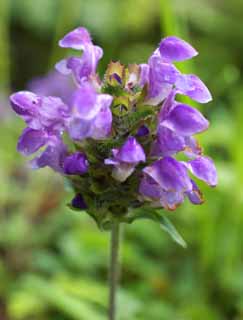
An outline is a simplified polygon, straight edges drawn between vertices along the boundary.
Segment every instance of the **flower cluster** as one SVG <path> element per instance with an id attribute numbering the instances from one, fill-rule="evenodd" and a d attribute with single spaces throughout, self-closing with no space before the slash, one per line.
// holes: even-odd
<path id="1" fill-rule="evenodd" d="M 17 150 L 26 156 L 37 154 L 31 161 L 32 168 L 50 167 L 67 178 L 75 192 L 75 196 L 70 204 L 72 208 L 85 209 L 100 225 L 114 216 L 125 217 L 129 208 L 147 205 L 173 210 L 187 198 L 195 205 L 203 202 L 202 194 L 191 175 L 214 187 L 217 183 L 217 173 L 212 160 L 202 154 L 202 150 L 195 138 L 196 134 L 207 130 L 209 123 L 201 113 L 190 106 L 176 100 L 178 94 L 185 95 L 200 103 L 207 103 L 212 99 L 209 91 L 202 81 L 195 75 L 181 73 L 173 63 L 192 58 L 198 54 L 196 50 L 186 42 L 176 37 L 168 37 L 163 39 L 146 64 L 124 66 L 119 62 L 113 62 L 109 64 L 103 79 L 99 77 L 96 70 L 99 61 L 103 55 L 103 50 L 94 44 L 87 30 L 80 26 L 66 35 L 58 44 L 63 48 L 69 48 L 83 51 L 81 56 L 69 57 L 56 64 L 56 70 L 64 76 L 74 78 L 75 87 L 67 99 L 22 91 L 12 94 L 10 100 L 14 111 L 23 118 L 27 125 L 19 139 Z M 184 160 L 179 160 L 180 154 L 184 154 Z"/>

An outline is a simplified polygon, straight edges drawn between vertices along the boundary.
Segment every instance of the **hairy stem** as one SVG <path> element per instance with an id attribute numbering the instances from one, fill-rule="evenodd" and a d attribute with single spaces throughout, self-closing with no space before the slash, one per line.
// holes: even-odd
<path id="1" fill-rule="evenodd" d="M 110 264 L 109 285 L 110 289 L 109 296 L 109 320 L 116 320 L 117 314 L 117 294 L 118 284 L 120 269 L 119 256 L 119 252 L 121 233 L 121 228 L 118 222 L 113 222 L 112 228 L 111 231 L 111 245 Z"/>

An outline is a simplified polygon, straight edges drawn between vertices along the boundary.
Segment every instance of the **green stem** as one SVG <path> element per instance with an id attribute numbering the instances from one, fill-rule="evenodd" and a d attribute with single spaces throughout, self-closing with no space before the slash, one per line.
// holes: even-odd
<path id="1" fill-rule="evenodd" d="M 109 296 L 109 320 L 116 320 L 117 312 L 117 294 L 119 275 L 120 271 L 119 254 L 120 245 L 121 229 L 119 222 L 113 222 L 112 228 L 111 231 L 111 248 L 109 278 L 109 285 L 110 289 Z"/>

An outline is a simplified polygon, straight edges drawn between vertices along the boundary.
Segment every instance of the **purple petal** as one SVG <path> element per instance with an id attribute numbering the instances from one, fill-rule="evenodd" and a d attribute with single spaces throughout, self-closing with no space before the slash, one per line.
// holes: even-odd
<path id="1" fill-rule="evenodd" d="M 120 163 L 116 165 L 115 165 L 112 171 L 112 177 L 116 180 L 120 182 L 124 182 L 134 171 L 135 170 L 135 166 L 134 164 L 124 163 Z"/>
<path id="2" fill-rule="evenodd" d="M 161 187 L 165 191 L 176 191 L 180 192 L 189 191 L 192 189 L 192 185 L 186 169 L 184 165 L 176 160 L 170 157 L 164 157 L 164 158 L 155 162 L 151 165 L 145 168 L 143 171 L 156 181 Z"/>
<path id="3" fill-rule="evenodd" d="M 152 55 L 150 59 L 149 58 L 150 73 L 152 76 L 153 81 L 155 81 L 159 83 L 164 83 L 173 84 L 176 82 L 177 78 L 180 74 L 180 73 L 174 65 L 170 63 L 163 62 L 163 61 L 160 56 L 156 55 Z"/>
<path id="4" fill-rule="evenodd" d="M 185 164 L 187 167 L 193 174 L 194 175 L 201 180 L 205 181 L 208 185 L 212 186 L 216 186 L 218 181 L 216 168 L 213 161 L 209 158 L 200 156 L 195 159 L 190 161 Z"/>
<path id="5" fill-rule="evenodd" d="M 139 187 L 139 193 L 143 196 L 144 200 L 147 200 L 152 201 L 153 206 L 155 207 L 159 207 L 161 206 L 168 210 L 175 210 L 179 204 L 180 205 L 184 200 L 184 196 L 183 193 L 179 192 L 168 191 L 164 191 L 158 183 L 148 175 L 145 175 L 142 180 Z"/>
<path id="6" fill-rule="evenodd" d="M 142 147 L 136 140 L 134 137 L 129 137 L 125 143 L 119 150 L 119 151 L 116 156 L 116 159 L 122 162 L 129 163 L 133 163 L 135 164 L 141 161 L 144 162 L 145 162 L 146 158 L 144 151 Z"/>
<path id="7" fill-rule="evenodd" d="M 19 152 L 26 156 L 30 155 L 37 151 L 40 148 L 45 145 L 48 139 L 47 135 L 44 131 L 40 130 L 34 130 L 30 128 L 26 128 L 23 132 L 19 139 L 17 147 L 18 152 Z"/>
<path id="8" fill-rule="evenodd" d="M 109 107 L 103 106 L 100 110 L 96 117 L 94 119 L 92 123 L 90 135 L 91 138 L 96 139 L 98 140 L 103 139 L 109 136 L 111 132 L 112 126 L 112 113 Z M 109 100 L 110 102 L 112 98 L 109 95 Z"/>
<path id="9" fill-rule="evenodd" d="M 148 82 L 149 78 L 149 65 L 147 64 L 141 64 L 139 65 L 140 71 L 138 85 L 142 87 Z"/>
<path id="10" fill-rule="evenodd" d="M 64 36 L 59 42 L 59 46 L 62 47 L 67 48 L 71 48 L 79 50 L 83 50 L 84 46 L 91 43 L 91 38 L 89 33 L 86 29 L 82 27 L 78 27 Z"/>
<path id="11" fill-rule="evenodd" d="M 64 129 L 64 124 L 65 120 L 69 117 L 70 113 L 70 111 L 69 107 L 65 104 L 63 102 L 60 98 L 54 97 L 44 97 L 43 96 L 41 105 L 39 111 L 38 117 L 43 127 L 46 128 L 54 130 L 61 131 Z"/>
<path id="12" fill-rule="evenodd" d="M 67 149 L 65 145 L 60 140 L 56 139 L 45 149 L 45 150 L 40 156 L 32 160 L 31 163 L 33 169 L 37 169 L 42 168 L 46 166 L 48 166 L 53 169 L 53 170 L 58 172 L 63 173 L 63 162 L 67 155 Z"/>
<path id="13" fill-rule="evenodd" d="M 40 98 L 35 94 L 31 92 L 27 91 L 21 91 L 16 93 L 15 93 L 10 96 L 10 101 L 14 111 L 18 114 L 22 116 L 31 116 L 35 114 L 36 110 L 40 104 Z"/>
<path id="14" fill-rule="evenodd" d="M 191 180 L 193 188 L 192 187 L 192 191 L 184 193 L 188 196 L 188 197 L 191 202 L 192 203 L 196 205 L 202 204 L 204 201 L 203 196 L 201 192 L 196 184 L 193 180 Z"/>
<path id="15" fill-rule="evenodd" d="M 208 119 L 207 121 L 200 112 L 193 108 L 189 106 L 182 104 L 177 104 L 169 114 L 166 119 L 162 122 L 163 126 L 164 126 L 174 131 L 179 135 L 186 136 L 190 136 L 203 131 L 207 129 L 209 125 Z"/>
<path id="16" fill-rule="evenodd" d="M 161 195 L 160 202 L 162 206 L 163 207 L 168 210 L 174 210 L 184 201 L 184 197 L 183 193 L 179 192 L 164 191 Z"/>
<path id="17" fill-rule="evenodd" d="M 181 39 L 174 36 L 170 36 L 165 38 L 161 41 L 159 48 L 160 53 L 163 59 L 167 61 L 181 61 L 189 59 L 197 55 L 198 53 L 190 44 Z"/>
<path id="18" fill-rule="evenodd" d="M 176 91 L 175 89 L 171 90 L 171 91 L 166 99 L 163 104 L 159 114 L 159 122 L 162 122 L 169 114 L 176 105 L 175 100 Z"/>
<path id="19" fill-rule="evenodd" d="M 87 172 L 88 168 L 88 162 L 86 157 L 85 154 L 78 152 L 75 153 L 65 158 L 63 168 L 64 166 L 64 173 L 69 175 L 81 175 Z"/>
<path id="20" fill-rule="evenodd" d="M 78 112 L 78 118 L 74 113 L 74 117 L 70 121 L 68 126 L 68 130 L 71 137 L 76 140 L 82 140 L 89 137 L 98 140 L 106 138 L 110 134 L 112 125 L 112 115 L 111 111 L 109 107 L 112 101 L 112 96 L 105 94 L 96 94 L 95 104 L 92 107 L 91 104 L 95 101 L 91 101 L 93 97 L 90 97 L 90 101 L 88 101 L 89 96 L 86 102 L 84 94 L 84 102 L 81 98 L 78 101 L 79 110 L 82 110 L 81 108 L 83 102 L 85 106 L 89 113 L 89 103 L 90 105 L 90 113 L 93 117 L 89 119 L 82 119 L 79 111 Z M 83 111 L 81 115 L 88 116 Z"/>
<path id="21" fill-rule="evenodd" d="M 91 134 L 92 119 L 90 120 L 85 120 L 78 118 L 73 118 L 69 123 L 68 127 L 68 131 L 70 136 L 73 140 L 82 140 L 89 137 Z"/>
<path id="22" fill-rule="evenodd" d="M 179 93 L 184 94 L 188 96 L 192 99 L 200 103 L 206 103 L 212 100 L 212 98 L 211 94 L 205 84 L 195 75 L 180 75 L 177 79 L 176 83 L 176 87 L 177 87 Z"/>
<path id="23" fill-rule="evenodd" d="M 100 109 L 100 104 L 97 103 L 97 97 L 98 95 L 94 89 L 92 85 L 87 82 L 84 82 L 81 87 L 75 92 L 73 100 L 74 112 L 78 114 L 78 116 L 82 119 L 89 120 L 96 116 Z"/>
<path id="24" fill-rule="evenodd" d="M 73 198 L 71 203 L 72 207 L 73 207 L 77 209 L 81 209 L 83 210 L 87 209 L 87 206 L 81 194 L 76 194 L 74 198 Z"/>
<path id="25" fill-rule="evenodd" d="M 68 75 L 73 71 L 67 66 L 68 60 L 69 59 L 64 59 L 60 61 L 55 64 L 55 69 L 60 73 L 64 75 Z"/>
<path id="26" fill-rule="evenodd" d="M 198 142 L 194 137 L 190 136 L 186 137 L 184 137 L 185 141 L 185 148 L 184 153 L 189 157 L 194 157 L 196 155 L 201 155 L 202 153 L 202 149 Z"/>
<path id="27" fill-rule="evenodd" d="M 157 135 L 157 139 L 155 141 L 152 146 L 151 155 L 157 157 L 173 155 L 174 154 L 185 149 L 186 146 L 185 142 L 185 138 L 176 134 L 175 132 L 161 125 L 160 124 Z"/>
<path id="28" fill-rule="evenodd" d="M 143 195 L 146 198 L 152 200 L 157 201 L 160 199 L 162 190 L 158 183 L 148 175 L 144 175 L 144 176 L 141 181 L 139 188 L 139 193 Z"/>

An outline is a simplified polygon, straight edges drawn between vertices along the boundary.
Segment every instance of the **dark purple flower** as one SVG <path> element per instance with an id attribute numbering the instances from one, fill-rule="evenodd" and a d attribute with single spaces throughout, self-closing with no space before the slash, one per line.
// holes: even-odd
<path id="1" fill-rule="evenodd" d="M 85 28 L 79 27 L 81 28 L 77 28 L 66 35 L 63 39 L 59 41 L 59 46 L 66 48 L 71 48 L 84 51 L 82 57 L 72 57 L 62 60 L 56 64 L 56 69 L 60 72 L 65 75 L 72 73 L 74 77 L 78 84 L 81 84 L 83 80 L 88 78 L 93 75 L 94 76 L 96 71 L 97 65 L 99 61 L 103 55 L 103 50 L 99 47 L 92 44 L 91 38 L 88 32 Z"/>
<path id="2" fill-rule="evenodd" d="M 78 140 L 82 140 L 86 138 L 91 138 L 99 140 L 105 138 L 109 135 L 111 131 L 112 121 L 112 114 L 110 108 L 112 101 L 112 96 L 105 94 L 98 94 L 94 89 L 90 83 L 85 82 L 76 92 L 72 103 L 73 107 L 71 114 L 68 125 L 68 130 L 70 135 L 72 139 Z"/>
<path id="3" fill-rule="evenodd" d="M 88 170 L 88 161 L 86 156 L 85 155 L 85 154 L 78 152 L 76 152 L 70 155 L 65 158 L 63 166 L 64 168 L 64 173 L 68 175 L 81 175 L 87 172 Z"/>
<path id="4" fill-rule="evenodd" d="M 145 162 L 146 158 L 144 151 L 142 147 L 136 140 L 134 137 L 129 137 L 122 147 L 119 149 L 114 149 L 112 150 L 113 158 L 105 159 L 105 164 L 114 166 L 113 173 L 113 177 L 117 180 L 122 182 L 126 180 L 133 172 L 135 169 L 136 165 L 140 162 Z"/>

